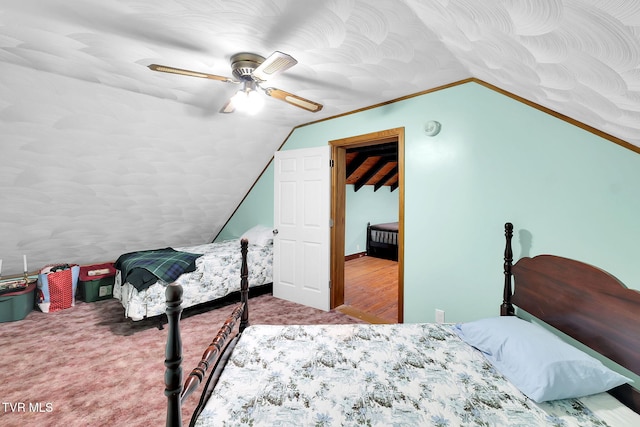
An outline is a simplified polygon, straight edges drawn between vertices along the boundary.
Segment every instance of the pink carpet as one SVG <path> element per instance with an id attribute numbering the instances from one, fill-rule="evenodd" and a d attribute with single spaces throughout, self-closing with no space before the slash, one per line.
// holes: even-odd
<path id="1" fill-rule="evenodd" d="M 164 353 L 167 331 L 157 329 L 158 320 L 133 322 L 124 318 L 122 306 L 116 299 L 90 303 L 78 302 L 76 306 L 59 312 L 46 314 L 34 310 L 24 320 L 0 324 L 0 344 L 3 366 L 0 370 L 1 397 L 0 406 L 0 426 L 67 426 L 161 426 L 165 424 L 166 400 L 164 393 Z M 250 299 L 250 320 L 252 324 L 295 324 L 360 323 L 361 321 L 338 312 L 325 312 L 274 298 L 267 294 Z M 223 307 L 206 311 L 186 311 L 181 322 L 183 346 L 183 370 L 188 373 L 196 365 L 205 349 L 232 308 Z M 186 426 L 199 397 L 192 394 L 183 409 L 183 421 Z"/>

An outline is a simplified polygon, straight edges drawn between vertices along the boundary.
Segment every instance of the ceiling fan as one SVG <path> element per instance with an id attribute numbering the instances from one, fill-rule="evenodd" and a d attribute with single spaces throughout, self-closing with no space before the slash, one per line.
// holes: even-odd
<path id="1" fill-rule="evenodd" d="M 321 110 L 323 105 L 280 89 L 269 87 L 263 87 L 264 82 L 298 63 L 291 55 L 276 51 L 265 59 L 264 57 L 253 53 L 243 52 L 234 54 L 230 60 L 233 77 L 228 77 L 154 64 L 148 66 L 151 70 L 188 76 L 211 79 L 234 84 L 241 84 L 242 88 L 223 106 L 220 112 L 225 113 L 231 113 L 237 110 L 243 110 L 251 113 L 258 109 L 262 101 L 257 91 L 259 89 L 270 96 L 311 112 L 317 112 Z"/>

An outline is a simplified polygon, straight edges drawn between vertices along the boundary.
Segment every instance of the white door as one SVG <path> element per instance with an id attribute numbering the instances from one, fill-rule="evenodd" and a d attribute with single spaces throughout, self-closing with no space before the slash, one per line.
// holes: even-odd
<path id="1" fill-rule="evenodd" d="M 330 145 L 315 148 L 279 151 L 275 153 L 274 162 L 274 248 L 273 271 L 273 296 L 327 311 L 330 306 L 329 274 L 330 270 Z"/>

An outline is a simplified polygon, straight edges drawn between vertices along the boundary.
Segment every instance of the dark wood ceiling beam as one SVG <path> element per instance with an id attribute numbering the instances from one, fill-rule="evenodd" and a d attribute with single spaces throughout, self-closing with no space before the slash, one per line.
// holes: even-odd
<path id="1" fill-rule="evenodd" d="M 352 162 L 361 157 L 370 158 L 374 157 L 378 157 L 388 159 L 395 161 L 397 160 L 397 152 L 388 152 L 372 153 L 368 153 L 362 152 L 364 153 L 358 153 L 358 155 L 352 161 Z"/>
<path id="2" fill-rule="evenodd" d="M 371 167 L 354 185 L 354 191 L 356 192 L 363 186 L 382 169 L 390 161 L 385 158 L 380 158 L 376 163 L 376 164 Z"/>
<path id="3" fill-rule="evenodd" d="M 395 167 L 390 170 L 387 174 L 376 183 L 374 185 L 374 192 L 376 191 L 385 185 L 391 178 L 398 173 L 398 166 L 396 165 Z"/>
<path id="4" fill-rule="evenodd" d="M 354 172 L 366 161 L 369 156 L 365 154 L 361 154 L 359 153 L 348 165 L 346 171 L 346 177 L 348 181 L 349 179 Z"/>
<path id="5" fill-rule="evenodd" d="M 359 154 L 351 160 L 347 166 L 346 175 L 347 180 L 350 180 L 352 176 L 366 161 L 372 157 L 376 157 L 380 160 L 386 161 L 387 163 L 392 162 L 397 162 L 397 153 L 391 153 L 389 154 L 385 154 L 381 156 L 378 155 L 374 156 L 368 156 L 364 154 Z"/>
<path id="6" fill-rule="evenodd" d="M 391 140 L 388 142 L 367 146 L 355 147 L 347 149 L 348 160 L 346 167 L 346 182 L 354 185 L 354 191 L 356 191 L 364 185 L 370 184 L 374 185 L 374 192 L 383 186 L 387 186 L 393 183 L 394 179 L 388 171 L 393 166 L 388 163 L 398 163 L 398 152 L 397 141 Z M 393 174 L 397 174 L 397 166 Z M 385 178 L 380 178 L 383 174 Z M 373 166 L 378 169 L 372 169 Z"/>
<path id="7" fill-rule="evenodd" d="M 347 150 L 347 153 L 351 153 L 354 152 L 367 154 L 369 156 L 377 156 L 389 154 L 397 154 L 397 143 L 391 144 L 385 144 L 369 146 L 352 148 Z"/>

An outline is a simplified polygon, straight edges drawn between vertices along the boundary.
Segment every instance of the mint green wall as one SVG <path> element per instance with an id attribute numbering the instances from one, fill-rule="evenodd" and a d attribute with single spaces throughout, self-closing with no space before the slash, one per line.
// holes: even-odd
<path id="1" fill-rule="evenodd" d="M 514 257 L 551 253 L 591 263 L 611 272 L 631 288 L 640 289 L 640 265 L 637 261 L 640 209 L 640 155 L 475 83 L 468 83 L 380 107 L 295 129 L 282 149 L 291 149 L 323 145 L 332 140 L 398 127 L 405 127 L 405 223 L 404 318 L 406 322 L 433 321 L 435 308 L 445 310 L 447 322 L 465 321 L 497 314 L 502 294 L 503 223 L 514 222 Z M 240 230 L 261 219 L 272 222 L 273 172 L 267 172 L 253 190 L 265 193 L 249 196 L 228 226 Z M 441 133 L 432 138 L 424 134 L 424 123 L 437 119 L 442 125 Z"/>
<path id="2" fill-rule="evenodd" d="M 272 162 L 265 170 L 260 178 L 246 197 L 234 214 L 223 228 L 215 239 L 216 242 L 232 239 L 237 239 L 247 230 L 256 225 L 263 225 L 269 227 L 273 227 L 273 215 L 274 211 L 273 192 L 273 182 L 274 176 Z"/>
<path id="3" fill-rule="evenodd" d="M 345 245 L 345 256 L 366 251 L 366 229 L 368 221 L 372 224 L 398 221 L 399 197 L 399 189 L 391 192 L 388 186 L 375 191 L 373 186 L 363 186 L 356 192 L 353 185 L 347 185 L 346 192 Z"/>

